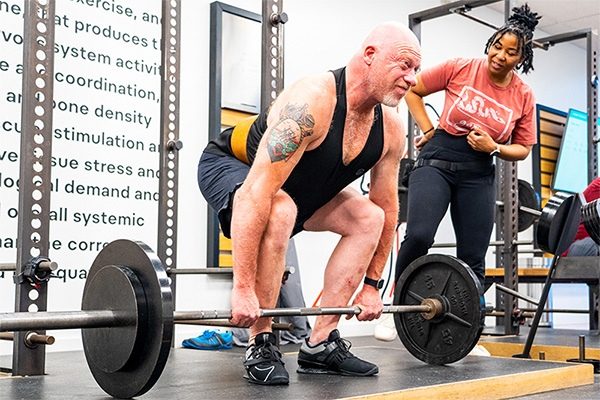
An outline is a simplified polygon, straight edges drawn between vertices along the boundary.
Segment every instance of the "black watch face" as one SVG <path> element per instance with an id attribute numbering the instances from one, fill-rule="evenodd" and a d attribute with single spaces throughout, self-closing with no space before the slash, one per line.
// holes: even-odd
<path id="1" fill-rule="evenodd" d="M 377 283 L 377 287 L 378 289 L 382 289 L 384 285 L 384 280 L 379 280 Z"/>

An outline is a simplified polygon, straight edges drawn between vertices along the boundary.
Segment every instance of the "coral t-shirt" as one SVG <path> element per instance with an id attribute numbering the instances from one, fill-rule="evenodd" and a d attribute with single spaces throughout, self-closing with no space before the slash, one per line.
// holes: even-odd
<path id="1" fill-rule="evenodd" d="M 477 126 L 487 132 L 497 143 L 509 143 L 527 145 L 534 145 L 537 141 L 537 130 L 535 114 L 535 100 L 531 88 L 515 73 L 512 77 L 511 82 L 505 87 L 501 87 L 492 82 L 488 74 L 487 59 L 464 59 L 459 58 L 449 60 L 435 67 L 425 70 L 420 74 L 420 78 L 426 89 L 427 94 L 439 91 L 445 90 L 445 104 L 439 123 L 440 127 L 451 134 L 459 136 L 467 134 L 473 127 Z"/>

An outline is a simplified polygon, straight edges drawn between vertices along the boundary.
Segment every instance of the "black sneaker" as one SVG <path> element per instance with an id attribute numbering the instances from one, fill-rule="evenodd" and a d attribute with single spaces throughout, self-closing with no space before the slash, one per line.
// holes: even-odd
<path id="1" fill-rule="evenodd" d="M 252 383 L 264 385 L 281 385 L 289 383 L 289 376 L 284 366 L 284 363 L 281 359 L 282 355 L 276 345 L 276 339 L 273 333 L 262 333 L 256 336 L 254 345 L 250 345 L 246 351 L 245 358 L 243 363 L 247 373 L 244 377 Z"/>
<path id="2" fill-rule="evenodd" d="M 301 346 L 298 356 L 298 373 L 315 374 L 331 374 L 353 376 L 370 376 L 378 373 L 378 367 L 374 364 L 360 359 L 350 352 L 351 342 L 341 338 L 337 329 L 334 329 L 329 335 L 328 339 L 313 347 L 308 345 L 308 338 Z"/>

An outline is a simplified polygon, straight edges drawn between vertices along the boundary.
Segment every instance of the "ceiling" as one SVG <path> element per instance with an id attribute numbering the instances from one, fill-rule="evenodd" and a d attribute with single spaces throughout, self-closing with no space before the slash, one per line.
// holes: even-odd
<path id="1" fill-rule="evenodd" d="M 537 29 L 541 30 L 551 35 L 569 32 L 587 28 L 591 28 L 600 34 L 600 0 L 516 0 L 512 2 L 514 6 L 519 6 L 525 3 L 529 4 L 530 8 L 542 16 Z M 502 13 L 504 12 L 504 1 L 499 1 L 487 6 Z M 582 40 L 577 40 L 572 43 L 581 47 L 585 47 L 585 42 Z"/>

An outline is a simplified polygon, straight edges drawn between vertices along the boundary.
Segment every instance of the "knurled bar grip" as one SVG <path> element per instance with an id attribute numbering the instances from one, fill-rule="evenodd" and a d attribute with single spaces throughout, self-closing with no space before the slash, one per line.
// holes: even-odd
<path id="1" fill-rule="evenodd" d="M 131 326 L 136 324 L 136 316 L 130 312 L 118 311 L 70 311 L 66 312 L 40 312 L 32 313 L 26 312 L 0 313 L 0 332 L 4 331 L 41 330 L 109 327 Z M 357 305 L 353 307 L 293 308 L 267 309 L 260 310 L 260 317 L 299 316 L 314 316 L 321 315 L 360 314 L 361 310 Z M 210 311 L 183 311 L 174 313 L 174 321 L 187 320 L 218 319 L 231 319 L 231 310 L 212 310 Z M 397 306 L 387 306 L 383 307 L 383 313 L 428 313 L 432 311 L 431 305 L 399 305 Z"/>
<path id="2" fill-rule="evenodd" d="M 357 315 L 361 313 L 360 307 L 356 306 L 352 307 L 333 307 L 311 308 L 292 308 L 266 309 L 260 310 L 260 317 L 301 316 L 336 315 L 349 314 Z M 211 311 L 183 311 L 174 313 L 174 320 L 205 319 L 231 319 L 231 310 L 213 310 Z M 396 306 L 383 306 L 383 313 L 428 313 L 432 311 L 432 307 L 428 305 L 398 305 Z"/>

